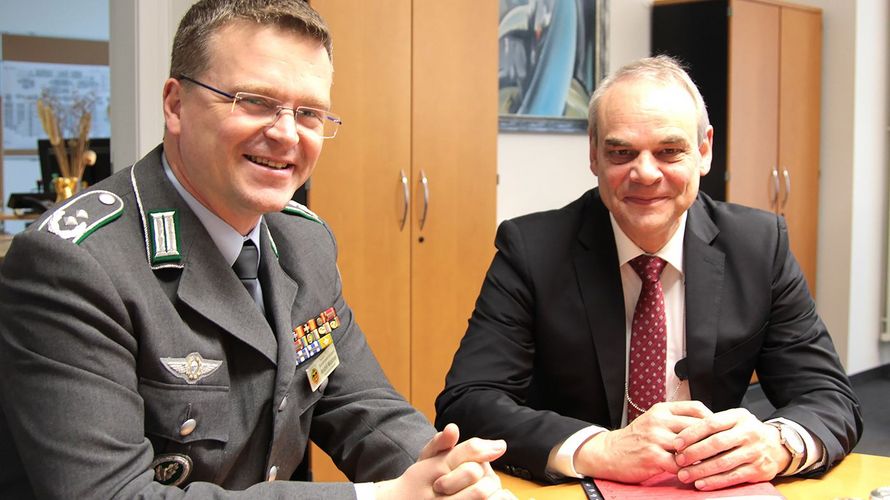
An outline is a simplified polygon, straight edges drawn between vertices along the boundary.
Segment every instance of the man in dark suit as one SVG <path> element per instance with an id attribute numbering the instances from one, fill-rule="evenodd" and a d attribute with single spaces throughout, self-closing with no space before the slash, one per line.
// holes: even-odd
<path id="1" fill-rule="evenodd" d="M 171 73 L 163 88 L 164 143 L 127 169 L 53 209 L 15 239 L 3 264 L 0 299 L 0 497 L 6 498 L 225 498 L 423 498 L 456 494 L 464 498 L 507 497 L 488 462 L 503 453 L 504 443 L 478 440 L 459 444 L 455 425 L 439 433 L 389 385 L 341 293 L 334 238 L 327 225 L 306 208 L 289 200 L 311 174 L 325 138 L 333 138 L 340 121 L 330 110 L 331 42 L 324 21 L 301 0 L 204 0 L 193 5 L 181 23 L 174 42 Z M 305 459 L 309 438 L 329 454 L 350 479 L 364 484 L 287 482 Z"/>
<path id="2" fill-rule="evenodd" d="M 848 454 L 863 432 L 858 403 L 789 246 L 785 221 L 773 214 L 713 200 L 697 190 L 710 165 L 713 133 L 700 92 L 675 60 L 660 55 L 630 64 L 602 82 L 590 102 L 590 162 L 600 186 L 563 208 L 508 220 L 500 226 L 496 240 L 497 253 L 487 275 L 470 322 L 436 405 L 438 425 L 454 421 L 473 435 L 507 440 L 508 452 L 495 464 L 514 474 L 549 481 L 586 476 L 636 483 L 667 472 L 703 491 L 797 474 L 820 475 Z M 766 395 L 777 409 L 763 423 L 739 405 L 755 369 Z"/>

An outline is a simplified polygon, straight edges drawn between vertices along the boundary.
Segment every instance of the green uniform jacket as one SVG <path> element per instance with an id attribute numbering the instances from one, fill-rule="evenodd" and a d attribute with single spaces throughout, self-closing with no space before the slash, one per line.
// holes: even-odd
<path id="1" fill-rule="evenodd" d="M 309 438 L 333 457 L 338 466 L 354 481 L 375 481 L 396 477 L 412 464 L 435 430 L 389 385 L 341 293 L 334 238 L 327 226 L 299 207 L 263 217 L 259 279 L 263 285 L 268 322 L 197 219 L 163 173 L 160 146 L 130 168 L 116 174 L 69 202 L 55 207 L 13 240 L 0 276 L 0 497 L 104 498 L 165 497 L 353 498 L 352 484 L 285 482 L 302 461 Z M 340 364 L 321 388 L 312 392 L 306 371 L 312 360 L 297 365 L 293 329 L 329 316 L 332 307 L 336 314 L 332 336 Z"/>

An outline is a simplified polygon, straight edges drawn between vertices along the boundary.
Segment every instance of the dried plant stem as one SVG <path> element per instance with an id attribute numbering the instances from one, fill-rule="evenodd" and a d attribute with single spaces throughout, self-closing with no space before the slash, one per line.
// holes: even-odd
<path id="1" fill-rule="evenodd" d="M 57 157 L 60 169 L 60 174 L 64 177 L 70 177 L 71 173 L 65 145 L 61 135 L 57 114 L 51 105 L 40 99 L 38 102 L 38 114 L 42 124 Z"/>
<path id="2" fill-rule="evenodd" d="M 75 147 L 71 149 L 71 159 L 70 164 L 75 166 L 75 171 L 71 174 L 76 174 L 78 185 L 80 184 L 86 165 L 85 157 L 85 153 L 89 143 L 88 135 L 91 127 L 91 114 L 85 111 L 80 118 L 78 126 L 78 134 Z"/>

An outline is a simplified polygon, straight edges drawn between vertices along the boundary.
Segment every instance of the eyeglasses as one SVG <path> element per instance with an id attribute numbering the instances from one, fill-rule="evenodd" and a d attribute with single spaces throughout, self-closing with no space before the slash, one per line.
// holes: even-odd
<path id="1" fill-rule="evenodd" d="M 179 75 L 177 79 L 188 81 L 232 100 L 232 113 L 237 112 L 243 116 L 253 120 L 265 127 L 273 126 L 277 121 L 282 111 L 287 110 L 291 111 L 298 128 L 313 134 L 320 138 L 329 139 L 335 137 L 342 120 L 336 115 L 325 110 L 304 106 L 299 106 L 295 108 L 284 106 L 282 102 L 274 98 L 246 92 L 238 92 L 233 95 L 203 83 L 184 75 Z"/>

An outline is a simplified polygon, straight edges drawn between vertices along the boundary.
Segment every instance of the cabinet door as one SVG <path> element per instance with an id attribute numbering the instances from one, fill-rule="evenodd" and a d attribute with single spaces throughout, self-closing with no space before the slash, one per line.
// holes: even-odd
<path id="1" fill-rule="evenodd" d="M 811 292 L 815 293 L 819 191 L 821 65 L 821 12 L 791 8 L 781 8 L 781 39 L 779 145 L 779 165 L 782 178 L 782 190 L 780 202 L 780 212 L 786 216 L 792 252 L 798 260 L 809 285 Z"/>
<path id="2" fill-rule="evenodd" d="M 332 89 L 333 110 L 341 115 L 344 122 L 336 138 L 326 141 L 309 190 L 309 206 L 330 224 L 338 241 L 338 264 L 341 272 L 345 296 L 384 371 L 397 390 L 407 398 L 410 394 L 410 221 L 400 224 L 403 215 L 407 214 L 405 195 L 400 172 L 410 175 L 411 97 L 411 4 L 402 0 L 338 0 L 312 2 L 330 26 L 334 42 L 334 83 Z M 313 452 L 313 472 L 317 481 L 344 480 L 327 457 L 315 448 Z"/>
<path id="3" fill-rule="evenodd" d="M 727 201 L 772 211 L 778 198 L 779 178 L 777 166 L 778 157 L 777 148 L 778 124 L 779 7 L 745 0 L 734 0 L 731 4 L 729 55 L 729 99 L 728 162 L 729 180 L 727 184 Z"/>
<path id="4" fill-rule="evenodd" d="M 412 294 L 412 381 L 411 402 L 431 419 L 434 415 L 434 400 L 444 385 L 444 378 L 466 326 L 486 270 L 492 257 L 495 223 L 497 116 L 497 46 L 498 2 L 471 0 L 428 1 L 418 0 L 413 3 L 413 110 L 412 155 L 415 204 L 413 217 L 411 286 Z M 424 210 L 421 170 L 426 176 L 429 193 L 423 229 L 419 226 Z"/>

